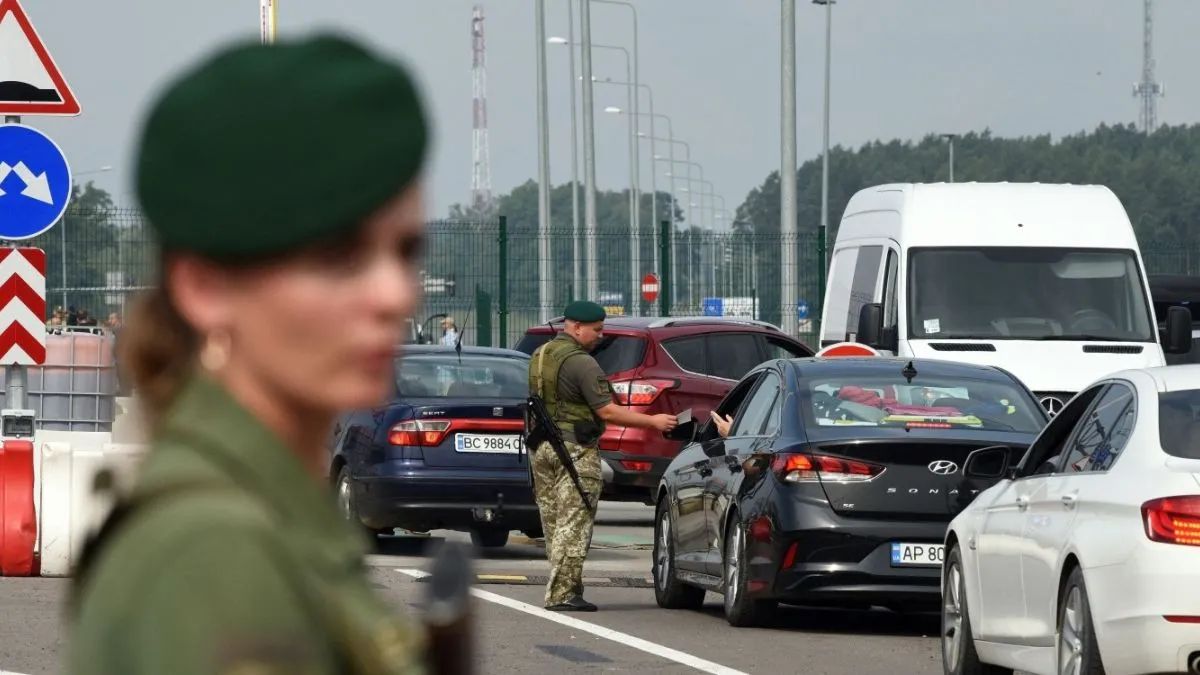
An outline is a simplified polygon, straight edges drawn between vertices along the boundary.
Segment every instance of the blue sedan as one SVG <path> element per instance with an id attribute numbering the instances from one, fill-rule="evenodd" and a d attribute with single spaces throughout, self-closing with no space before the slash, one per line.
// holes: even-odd
<path id="1" fill-rule="evenodd" d="M 526 456 L 521 443 L 529 357 L 518 351 L 464 346 L 460 353 L 448 347 L 407 345 L 398 361 L 395 399 L 382 408 L 354 412 L 343 417 L 335 428 L 330 475 L 336 482 L 338 504 L 344 516 L 378 533 L 390 533 L 395 527 L 420 532 L 436 529 L 471 531 L 473 543 L 486 547 L 505 546 L 511 530 L 520 530 L 532 537 L 541 536 L 539 515 L 531 490 Z"/>

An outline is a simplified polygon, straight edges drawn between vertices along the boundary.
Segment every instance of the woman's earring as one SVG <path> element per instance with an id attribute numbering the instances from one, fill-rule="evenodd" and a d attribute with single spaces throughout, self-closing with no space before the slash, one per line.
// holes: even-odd
<path id="1" fill-rule="evenodd" d="M 213 373 L 220 371 L 229 360 L 231 345 L 231 337 L 227 330 L 216 330 L 207 335 L 199 356 L 202 367 Z"/>

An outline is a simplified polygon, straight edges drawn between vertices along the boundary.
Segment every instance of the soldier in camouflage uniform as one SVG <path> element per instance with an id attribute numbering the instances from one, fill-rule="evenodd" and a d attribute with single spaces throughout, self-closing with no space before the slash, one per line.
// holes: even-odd
<path id="1" fill-rule="evenodd" d="M 540 512 L 550 570 L 545 599 L 546 609 L 554 611 L 596 611 L 597 607 L 583 599 L 583 566 L 590 544 L 594 522 L 594 513 L 602 486 L 598 440 L 607 423 L 669 431 L 677 425 L 676 415 L 644 415 L 613 403 L 611 385 L 596 360 L 588 352 L 601 340 L 605 315 L 603 308 L 591 302 L 576 301 L 565 309 L 566 329 L 554 339 L 537 349 L 532 356 L 529 377 L 531 393 L 538 395 L 545 401 L 548 412 L 558 425 L 569 453 L 591 502 L 585 505 L 558 456 L 548 443 L 541 443 L 531 459 L 535 496 Z"/>

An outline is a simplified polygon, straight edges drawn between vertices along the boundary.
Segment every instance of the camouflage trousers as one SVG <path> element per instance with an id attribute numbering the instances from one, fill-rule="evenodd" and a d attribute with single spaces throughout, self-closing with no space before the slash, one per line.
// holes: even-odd
<path id="1" fill-rule="evenodd" d="M 569 474 L 548 442 L 541 444 L 531 459 L 535 498 L 539 509 L 550 570 L 545 597 L 545 606 L 560 604 L 583 592 L 583 566 L 591 541 L 594 523 L 594 511 L 602 486 L 599 449 L 567 442 L 566 447 L 574 463 L 584 488 L 591 497 L 591 505 L 585 506 Z"/>

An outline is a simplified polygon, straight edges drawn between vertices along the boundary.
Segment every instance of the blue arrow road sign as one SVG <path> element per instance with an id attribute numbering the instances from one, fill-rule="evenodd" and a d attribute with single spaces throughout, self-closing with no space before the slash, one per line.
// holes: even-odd
<path id="1" fill-rule="evenodd" d="M 0 239 L 19 240 L 35 237 L 50 229 L 59 219 L 65 210 L 71 193 L 71 173 L 66 159 L 60 148 L 49 138 L 36 129 L 21 124 L 2 124 L 0 128 Z"/>
<path id="2" fill-rule="evenodd" d="M 702 308 L 704 316 L 724 316 L 723 299 L 718 297 L 702 298 Z"/>
<path id="3" fill-rule="evenodd" d="M 809 307 L 808 303 L 804 300 L 798 300 L 796 306 L 797 319 L 804 319 L 808 318 L 809 314 Z"/>

